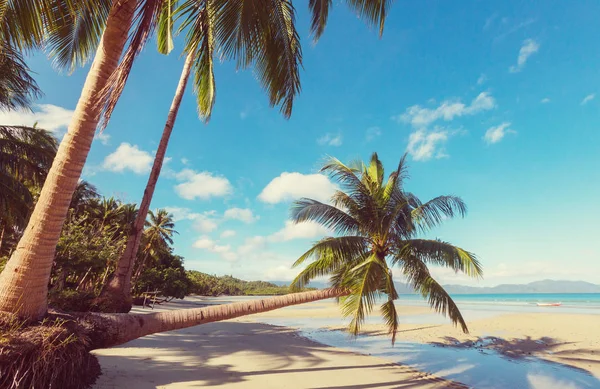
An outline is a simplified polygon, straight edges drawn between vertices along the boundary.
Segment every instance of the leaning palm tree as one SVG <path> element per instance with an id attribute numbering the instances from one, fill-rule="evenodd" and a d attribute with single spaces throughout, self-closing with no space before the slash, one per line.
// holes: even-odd
<path id="1" fill-rule="evenodd" d="M 380 309 L 394 342 L 398 325 L 398 317 L 394 303 L 398 297 L 393 278 L 393 268 L 398 268 L 399 274 L 407 280 L 415 290 L 427 298 L 432 308 L 450 318 L 454 324 L 459 324 L 464 332 L 468 332 L 467 326 L 458 308 L 450 296 L 432 276 L 429 270 L 428 265 L 440 265 L 473 277 L 481 277 L 482 269 L 475 255 L 441 240 L 421 239 L 418 235 L 429 230 L 448 218 L 466 214 L 466 206 L 458 196 L 440 196 L 423 203 L 414 195 L 404 190 L 404 179 L 406 175 L 406 155 L 402 158 L 396 170 L 384 182 L 384 167 L 374 152 L 369 164 L 359 163 L 348 166 L 336 159 L 331 159 L 321 170 L 336 179 L 342 188 L 334 194 L 329 204 L 310 199 L 302 199 L 295 202 L 292 210 L 292 219 L 296 222 L 314 221 L 335 232 L 337 236 L 323 238 L 299 258 L 293 266 L 300 266 L 313 259 L 292 283 L 292 287 L 302 287 L 316 277 L 330 276 L 331 287 L 346 290 L 348 294 L 340 298 L 343 315 L 351 317 L 349 331 L 356 336 L 365 318 L 379 298 L 384 298 Z"/>

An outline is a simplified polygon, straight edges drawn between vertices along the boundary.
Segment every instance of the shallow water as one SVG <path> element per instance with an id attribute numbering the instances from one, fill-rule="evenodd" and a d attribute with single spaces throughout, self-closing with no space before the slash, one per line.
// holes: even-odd
<path id="1" fill-rule="evenodd" d="M 409 365 L 419 370 L 457 381 L 478 389 L 600 389 L 600 380 L 584 371 L 564 365 L 531 357 L 515 359 L 507 357 L 492 350 L 481 350 L 470 348 L 461 348 L 443 347 L 411 342 L 397 342 L 393 347 L 388 336 L 360 336 L 355 339 L 342 332 L 326 330 L 319 327 L 340 324 L 340 319 L 270 318 L 261 318 L 264 323 L 298 328 L 303 336 L 323 344 L 346 349 L 363 354 L 374 355 L 391 361 Z"/>

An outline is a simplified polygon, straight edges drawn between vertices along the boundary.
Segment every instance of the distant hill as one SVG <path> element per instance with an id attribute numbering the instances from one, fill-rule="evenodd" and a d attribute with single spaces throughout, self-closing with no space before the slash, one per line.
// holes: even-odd
<path id="1" fill-rule="evenodd" d="M 600 293 L 600 285 L 597 285 L 582 281 L 550 280 L 534 281 L 527 284 L 503 284 L 492 287 L 474 287 L 458 285 L 444 285 L 444 287 L 450 294 L 511 294 L 534 293 Z"/>
<path id="2" fill-rule="evenodd" d="M 535 293 L 600 293 L 600 285 L 593 284 L 588 282 L 580 281 L 552 280 L 542 280 L 533 282 L 526 284 L 503 284 L 492 287 L 477 287 L 458 285 L 443 285 L 446 290 L 452 294 L 512 294 Z M 413 294 L 415 293 L 410 286 L 399 282 L 395 282 L 396 289 L 399 294 Z M 309 286 L 320 289 L 328 287 L 328 283 L 324 281 L 312 281 Z M 289 285 L 289 281 L 272 281 L 273 284 L 280 285 Z"/>

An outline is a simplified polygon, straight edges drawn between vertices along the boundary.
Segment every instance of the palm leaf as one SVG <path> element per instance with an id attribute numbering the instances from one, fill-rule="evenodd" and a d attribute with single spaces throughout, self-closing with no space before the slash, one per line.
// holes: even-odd
<path id="1" fill-rule="evenodd" d="M 313 41 L 316 43 L 324 32 L 328 17 L 329 11 L 332 4 L 332 0 L 309 0 L 309 7 L 311 14 L 311 33 L 313 37 Z"/>
<path id="2" fill-rule="evenodd" d="M 368 238 L 360 236 L 345 236 L 341 237 L 327 237 L 314 244 L 311 248 L 298 258 L 293 265 L 294 268 L 300 265 L 309 258 L 313 258 L 318 259 L 325 255 L 333 255 L 340 260 L 352 258 L 362 255 L 368 250 L 369 242 L 370 242 Z"/>
<path id="3" fill-rule="evenodd" d="M 308 221 L 314 221 L 339 234 L 357 234 L 360 228 L 360 224 L 354 218 L 343 211 L 335 207 L 315 200 L 303 198 L 294 202 L 291 209 L 291 219 L 296 223 L 300 223 Z"/>
<path id="4" fill-rule="evenodd" d="M 376 256 L 372 255 L 355 271 L 350 271 L 347 279 L 343 285 L 348 289 L 350 293 L 340 299 L 342 306 L 342 312 L 343 316 L 352 318 L 349 324 L 349 331 L 352 335 L 357 336 L 364 321 L 367 314 L 371 312 L 381 285 L 381 275 L 382 269 Z"/>
<path id="5" fill-rule="evenodd" d="M 8 42 L 0 43 L 0 111 L 5 110 L 30 109 L 34 100 L 40 97 L 42 93 L 34 79 L 31 75 L 31 71 L 26 64 L 20 52 L 14 49 Z"/>
<path id="6" fill-rule="evenodd" d="M 385 20 L 389 9 L 394 1 L 392 0 L 347 0 L 348 5 L 357 12 L 359 16 L 363 19 L 370 25 L 378 27 L 380 37 L 383 33 Z"/>
<path id="7" fill-rule="evenodd" d="M 427 298 L 429 304 L 435 311 L 449 317 L 454 324 L 461 326 L 463 332 L 468 333 L 468 327 L 460 311 L 451 297 L 444 289 L 431 275 L 427 267 L 423 262 L 416 258 L 407 257 L 403 259 L 400 263 L 405 276 L 410 284 L 425 298 Z"/>
<path id="8" fill-rule="evenodd" d="M 411 211 L 411 216 L 415 224 L 421 227 L 422 231 L 426 231 L 441 224 L 441 222 L 447 218 L 452 218 L 459 214 L 462 218 L 466 215 L 467 209 L 466 205 L 460 197 L 454 196 L 439 196 L 425 203 L 420 205 Z"/>
<path id="9" fill-rule="evenodd" d="M 47 51 L 55 66 L 60 69 L 65 69 L 70 73 L 74 71 L 77 66 L 83 66 L 94 54 L 101 39 L 112 3 L 110 0 L 50 0 L 53 4 L 49 9 L 46 38 L 44 44 Z"/>
<path id="10" fill-rule="evenodd" d="M 177 12 L 179 18 L 186 17 L 179 30 L 180 31 L 188 27 L 185 50 L 188 54 L 193 56 L 194 66 L 194 88 L 197 98 L 199 117 L 207 123 L 210 119 L 215 100 L 216 88 L 214 77 L 214 65 L 213 61 L 215 44 L 214 34 L 216 13 L 213 0 L 205 0 L 204 2 L 188 1 L 183 4 Z"/>
<path id="11" fill-rule="evenodd" d="M 414 257 L 418 258 L 425 263 L 431 263 L 451 268 L 456 272 L 460 271 L 471 277 L 480 278 L 484 275 L 481 265 L 474 254 L 445 242 L 438 240 L 413 239 L 411 240 L 402 242 L 397 258 Z"/>

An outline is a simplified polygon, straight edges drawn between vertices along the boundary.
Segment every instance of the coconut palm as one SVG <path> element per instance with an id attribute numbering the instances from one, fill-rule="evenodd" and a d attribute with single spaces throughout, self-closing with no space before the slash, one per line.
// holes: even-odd
<path id="1" fill-rule="evenodd" d="M 447 316 L 467 333 L 467 326 L 458 308 L 450 296 L 432 276 L 428 265 L 441 265 L 474 277 L 482 276 L 482 269 L 475 255 L 441 240 L 422 239 L 417 236 L 438 225 L 447 218 L 466 215 L 466 206 L 458 196 L 439 196 L 423 204 L 415 195 L 405 191 L 406 163 L 405 155 L 401 160 L 396 170 L 384 182 L 384 167 L 374 152 L 369 164 L 359 163 L 348 166 L 336 159 L 331 159 L 321 170 L 337 180 L 342 189 L 335 192 L 329 204 L 310 199 L 302 199 L 295 202 L 292 209 L 292 219 L 297 223 L 308 221 L 316 222 L 335 232 L 337 236 L 323 238 L 298 259 L 293 266 L 300 266 L 312 260 L 293 282 L 291 286 L 302 287 L 316 277 L 329 276 L 332 287 L 347 290 L 349 295 L 340 298 L 343 314 L 352 318 L 348 328 L 352 334 L 357 335 L 366 315 L 371 311 L 379 296 L 384 298 L 381 310 L 393 342 L 398 326 L 398 317 L 394 303 L 398 297 L 393 280 L 393 268 L 398 268 L 399 274 L 407 280 L 414 289 L 426 298 L 433 309 Z"/>
<path id="2" fill-rule="evenodd" d="M 61 53 L 72 62 L 79 57 L 72 52 L 88 54 L 97 46 L 96 53 L 67 133 L 60 146 L 55 160 L 31 217 L 29 225 L 0 277 L 0 311 L 15 313 L 24 318 L 40 318 L 46 314 L 48 283 L 56 245 L 67 214 L 71 197 L 77 185 L 97 127 L 102 118 L 105 126 L 124 87 L 134 61 L 154 29 L 158 26 L 159 50 L 166 53 L 172 49 L 171 37 L 172 13 L 176 0 L 139 0 L 105 1 L 83 0 L 71 8 L 62 5 L 73 1 L 48 0 L 38 1 L 8 2 L 35 6 L 58 2 L 60 12 L 47 12 L 51 31 L 49 42 L 56 57 L 61 58 Z M 285 117 L 291 115 L 293 102 L 300 89 L 299 70 L 301 63 L 301 51 L 295 25 L 295 9 L 289 0 L 265 0 L 254 2 L 239 0 L 187 0 L 184 24 L 188 26 L 186 50 L 194 53 L 195 83 L 201 105 L 210 108 L 214 99 L 213 60 L 214 47 L 221 48 L 221 58 L 236 60 L 240 68 L 255 67 L 258 79 L 267 91 L 271 105 L 280 105 Z M 346 3 L 370 23 L 378 25 L 381 33 L 391 0 L 353 0 Z M 312 29 L 315 39 L 323 33 L 331 1 L 310 1 L 309 6 L 312 13 Z M 90 39 L 72 39 L 86 29 L 92 31 Z M 104 27 L 100 41 L 93 39 L 100 26 Z M 108 16 L 104 22 L 101 17 L 94 18 L 109 8 Z M 22 15 L 5 20 L 18 24 Z M 125 46 L 129 41 L 129 47 L 120 61 Z M 20 11 L 27 12 L 26 7 L 18 6 Z M 74 24 L 68 26 L 65 20 Z"/>
<path id="3" fill-rule="evenodd" d="M 32 76 L 30 70 L 25 63 L 21 54 L 7 43 L 0 43 L 0 83 L 0 110 L 23 109 L 30 109 L 33 100 L 37 98 L 41 95 L 41 91 Z"/>
<path id="4" fill-rule="evenodd" d="M 28 219 L 34 200 L 31 190 L 35 187 L 41 187 L 45 179 L 57 149 L 57 142 L 50 132 L 34 127 L 12 126 L 0 126 L 0 251 L 6 230 L 12 228 L 22 228 Z"/>
<path id="5" fill-rule="evenodd" d="M 131 308 L 131 278 L 143 233 L 143 228 L 157 182 L 161 171 L 169 141 L 190 74 L 194 70 L 194 87 L 197 97 L 198 111 L 201 119 L 207 122 L 210 118 L 215 99 L 216 89 L 213 72 L 213 57 L 215 51 L 225 53 L 225 58 L 236 59 L 240 67 L 247 67 L 254 61 L 261 80 L 269 94 L 271 105 L 281 104 L 284 117 L 290 117 L 294 97 L 299 91 L 299 78 L 298 69 L 301 63 L 301 52 L 298 38 L 294 25 L 294 8 L 289 1 L 268 1 L 254 5 L 237 1 L 226 3 L 219 1 L 188 1 L 183 2 L 181 6 L 175 13 L 184 20 L 178 32 L 187 31 L 184 65 L 143 195 L 138 216 L 132 227 L 125 249 L 118 262 L 117 269 L 103 290 L 103 308 L 118 312 L 128 312 Z M 383 23 L 387 6 L 384 2 L 378 5 L 373 1 L 348 2 L 370 21 L 379 23 L 380 34 L 383 30 Z M 310 7 L 313 13 L 312 31 L 316 42 L 324 30 L 330 2 L 311 2 Z M 255 56 L 247 50 L 252 50 L 252 32 L 254 28 L 270 32 L 264 44 L 273 45 L 271 49 L 261 51 L 268 56 Z M 167 26 L 163 24 L 158 34 L 164 37 L 158 41 L 164 51 L 171 47 Z M 230 26 L 219 25 L 220 19 L 237 27 L 238 31 L 232 31 Z M 249 38 L 241 46 L 237 40 L 241 33 Z M 270 6 L 281 13 L 269 13 L 262 12 Z"/>
<path id="6" fill-rule="evenodd" d="M 132 281 L 135 281 L 143 271 L 147 261 L 150 256 L 157 256 L 159 252 L 166 250 L 168 246 L 173 244 L 172 236 L 178 232 L 174 230 L 175 225 L 173 219 L 173 215 L 168 213 L 165 209 L 158 209 L 155 213 L 150 210 L 148 214 L 149 218 L 146 222 L 146 227 L 144 231 L 144 245 L 141 251 L 142 257 L 137 266 L 137 269 Z"/>

